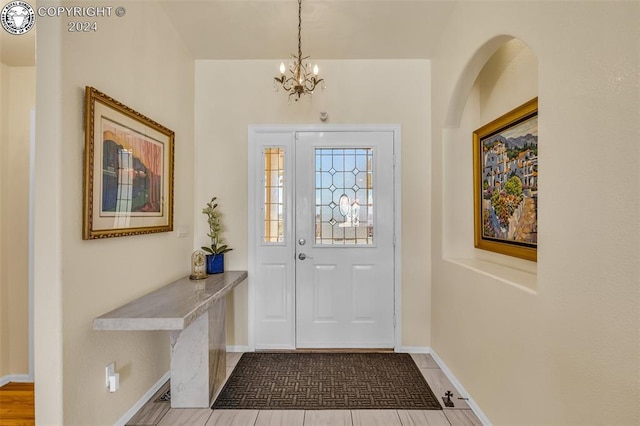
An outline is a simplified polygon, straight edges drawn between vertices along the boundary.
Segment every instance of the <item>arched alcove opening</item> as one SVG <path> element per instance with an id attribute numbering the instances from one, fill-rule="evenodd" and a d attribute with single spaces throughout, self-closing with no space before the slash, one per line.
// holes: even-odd
<path id="1" fill-rule="evenodd" d="M 480 47 L 467 64 L 455 87 L 448 109 L 443 131 L 444 215 L 443 252 L 445 259 L 458 263 L 512 284 L 535 291 L 537 279 L 537 264 L 533 262 L 489 251 L 474 248 L 473 154 L 472 135 L 475 130 L 534 98 L 538 96 L 538 60 L 534 52 L 522 41 L 511 36 L 501 35 L 490 40 Z"/>

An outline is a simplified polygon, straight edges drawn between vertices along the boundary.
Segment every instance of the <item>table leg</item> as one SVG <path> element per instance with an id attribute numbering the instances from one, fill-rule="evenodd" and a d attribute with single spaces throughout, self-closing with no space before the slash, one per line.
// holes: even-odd
<path id="1" fill-rule="evenodd" d="M 171 408 L 207 408 L 211 406 L 215 394 L 224 381 L 226 374 L 226 336 L 225 321 L 226 311 L 225 298 L 220 298 L 207 311 L 183 330 L 169 332 L 171 348 Z"/>

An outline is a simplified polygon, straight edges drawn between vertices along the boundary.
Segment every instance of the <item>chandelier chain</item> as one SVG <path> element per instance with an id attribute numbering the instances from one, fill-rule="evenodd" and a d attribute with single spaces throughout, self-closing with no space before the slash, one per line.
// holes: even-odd
<path id="1" fill-rule="evenodd" d="M 298 0 L 299 5 L 298 16 L 298 23 L 299 21 L 298 30 L 298 57 L 300 60 L 302 56 L 301 47 L 301 6 L 302 0 Z"/>

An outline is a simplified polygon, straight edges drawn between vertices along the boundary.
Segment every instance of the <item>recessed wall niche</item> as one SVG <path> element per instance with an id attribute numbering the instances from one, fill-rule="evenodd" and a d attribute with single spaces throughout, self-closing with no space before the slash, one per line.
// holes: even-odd
<path id="1" fill-rule="evenodd" d="M 532 99 L 538 96 L 538 61 L 536 55 L 525 43 L 518 39 L 501 36 L 488 42 L 478 49 L 459 81 L 454 96 L 461 97 L 450 101 L 455 106 L 457 101 L 460 110 L 450 110 L 448 114 L 459 117 L 459 121 L 448 119 L 449 127 L 443 130 L 444 218 L 443 251 L 445 259 L 531 291 L 535 291 L 537 286 L 537 263 L 474 248 L 473 203 L 472 138 L 473 131 Z M 473 64 L 480 64 L 481 69 L 473 68 Z M 466 102 L 459 101 L 466 98 Z"/>

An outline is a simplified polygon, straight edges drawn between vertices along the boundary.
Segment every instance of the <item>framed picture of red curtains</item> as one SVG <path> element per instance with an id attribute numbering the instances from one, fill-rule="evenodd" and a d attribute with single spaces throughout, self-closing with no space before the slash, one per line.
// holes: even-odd
<path id="1" fill-rule="evenodd" d="M 85 87 L 85 141 L 83 195 L 83 239 L 96 239 L 141 234 L 173 231 L 174 132 L 92 87 Z"/>

